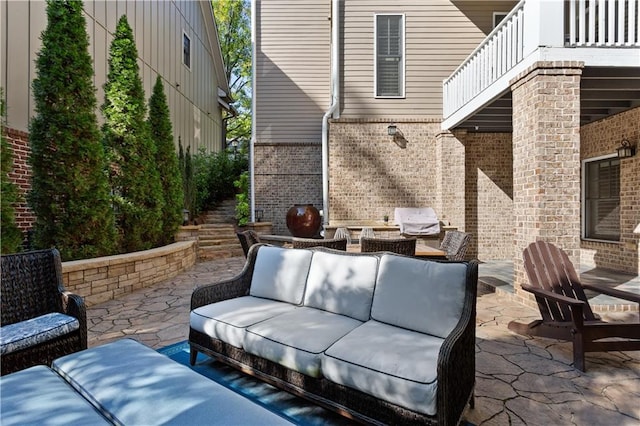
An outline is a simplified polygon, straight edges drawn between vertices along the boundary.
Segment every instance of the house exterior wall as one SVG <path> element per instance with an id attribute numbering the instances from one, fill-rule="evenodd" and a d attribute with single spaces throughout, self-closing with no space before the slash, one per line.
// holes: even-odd
<path id="1" fill-rule="evenodd" d="M 343 65 L 341 118 L 357 118 L 386 117 L 391 119 L 412 118 L 442 118 L 442 83 L 491 30 L 486 24 L 491 21 L 494 10 L 503 10 L 506 5 L 493 2 L 470 4 L 444 0 L 423 1 L 419 0 L 398 0 L 390 1 L 372 0 L 360 1 L 344 0 L 343 4 L 343 51 L 341 56 Z M 374 98 L 374 46 L 374 13 L 405 14 L 405 97 L 400 99 Z M 467 15 L 480 20 L 482 28 L 478 27 Z"/>
<path id="2" fill-rule="evenodd" d="M 634 157 L 620 160 L 620 242 L 602 242 L 582 240 L 581 245 L 581 262 L 586 265 L 624 271 L 631 273 L 640 274 L 640 254 L 638 250 L 640 235 L 633 233 L 634 229 L 640 222 L 640 152 L 638 152 L 640 141 L 640 106 L 633 109 L 581 127 L 581 143 L 580 158 L 583 160 L 613 153 L 620 146 L 622 139 L 626 138 L 635 146 L 637 151 Z"/>
<path id="3" fill-rule="evenodd" d="M 396 207 L 434 206 L 436 202 L 436 135 L 439 131 L 439 120 L 426 121 L 408 120 L 396 123 L 402 135 L 394 137 L 387 135 L 387 121 L 371 119 L 340 119 L 331 122 L 332 129 L 329 144 L 329 166 L 331 222 L 376 220 L 382 223 L 384 214 L 392 218 Z"/>
<path id="4" fill-rule="evenodd" d="M 468 251 L 469 255 L 484 261 L 491 260 L 511 259 L 513 254 L 514 213 L 513 208 L 513 166 L 512 135 L 508 133 L 469 133 L 460 137 L 465 146 L 466 169 L 465 200 L 465 231 L 473 234 Z"/>
<path id="5" fill-rule="evenodd" d="M 118 20 L 125 13 L 133 30 L 139 57 L 140 72 L 147 99 L 151 96 L 157 74 L 162 76 L 176 142 L 181 139 L 183 146 L 191 146 L 194 152 L 202 145 L 209 151 L 217 151 L 223 146 L 221 109 L 218 103 L 217 87 L 226 87 L 220 55 L 212 49 L 220 49 L 213 37 L 215 26 L 208 2 L 151 0 L 147 1 L 106 1 L 88 0 L 83 3 L 90 42 L 90 51 L 94 64 L 96 94 L 98 106 L 104 102 L 103 86 L 108 72 L 109 49 Z M 34 112 L 31 83 L 36 76 L 35 59 L 41 47 L 40 35 L 47 25 L 46 1 L 3 1 L 0 5 L 0 31 L 3 42 L 0 48 L 0 85 L 4 89 L 7 102 L 7 127 L 27 133 L 29 120 Z M 183 31 L 191 38 L 191 70 L 182 64 L 182 43 Z M 103 120 L 101 114 L 97 111 L 99 122 Z"/>
<path id="6" fill-rule="evenodd" d="M 294 7 L 290 1 L 269 0 L 256 2 L 256 18 L 255 81 L 253 92 L 256 104 L 254 118 L 256 144 L 265 143 L 320 143 L 322 118 L 330 103 L 330 53 L 331 31 L 331 1 L 306 0 L 296 1 Z"/>
<path id="7" fill-rule="evenodd" d="M 516 2 L 476 2 L 401 0 L 391 2 L 380 0 L 340 1 L 340 111 L 330 125 L 329 147 L 330 153 L 329 220 L 382 220 L 384 213 L 392 216 L 394 206 L 448 206 L 454 225 L 463 228 L 456 215 L 464 219 L 464 180 L 444 180 L 437 174 L 435 157 L 439 146 L 436 139 L 442 114 L 442 82 L 491 30 L 493 12 L 511 8 Z M 282 0 L 256 0 L 254 13 L 256 21 L 255 42 L 254 179 L 255 207 L 265 211 L 264 220 L 272 221 L 274 232 L 287 234 L 285 219 L 287 209 L 294 203 L 312 203 L 322 209 L 322 118 L 330 105 L 330 86 L 331 0 L 301 0 L 292 8 L 290 2 Z M 406 33 L 405 97 L 401 99 L 374 98 L 374 19 L 375 13 L 404 13 Z M 399 148 L 385 132 L 390 121 L 396 122 L 408 141 L 406 148 Z M 458 182 L 457 201 L 445 202 L 436 190 L 444 181 L 446 186 Z M 371 170 L 364 166 L 380 163 L 385 169 Z M 453 198 L 454 192 L 446 192 L 444 198 Z"/>

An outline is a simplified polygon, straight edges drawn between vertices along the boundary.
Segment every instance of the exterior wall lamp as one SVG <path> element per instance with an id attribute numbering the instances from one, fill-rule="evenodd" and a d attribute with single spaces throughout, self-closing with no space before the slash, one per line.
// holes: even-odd
<path id="1" fill-rule="evenodd" d="M 631 146 L 629 141 L 628 139 L 624 139 L 621 144 L 621 146 L 617 148 L 617 155 L 619 159 L 627 158 L 631 157 L 635 155 L 635 147 Z"/>
<path id="2" fill-rule="evenodd" d="M 255 216 L 256 222 L 261 222 L 261 221 L 263 217 L 263 209 L 255 209 Z"/>
<path id="3" fill-rule="evenodd" d="M 390 124 L 387 128 L 387 132 L 389 136 L 395 136 L 397 133 L 397 126 L 394 124 Z"/>

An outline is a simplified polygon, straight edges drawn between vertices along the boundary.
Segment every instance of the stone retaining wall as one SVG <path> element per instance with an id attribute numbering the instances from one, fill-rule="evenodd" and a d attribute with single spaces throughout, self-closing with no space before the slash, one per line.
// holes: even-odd
<path id="1" fill-rule="evenodd" d="M 147 287 L 166 279 L 173 277 L 194 265 L 197 258 L 197 241 L 183 241 L 154 249 L 126 254 L 66 262 L 62 263 L 63 280 L 66 290 L 84 296 L 86 305 L 90 306 L 110 300 L 139 289 Z"/>

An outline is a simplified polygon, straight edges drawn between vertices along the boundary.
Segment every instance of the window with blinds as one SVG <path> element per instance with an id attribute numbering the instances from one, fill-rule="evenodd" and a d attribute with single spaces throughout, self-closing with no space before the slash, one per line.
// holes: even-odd
<path id="1" fill-rule="evenodd" d="M 375 15 L 375 97 L 404 97 L 404 15 L 398 14 L 393 15 Z"/>
<path id="2" fill-rule="evenodd" d="M 190 38 L 187 34 L 183 32 L 183 64 L 189 69 L 191 69 L 191 42 Z"/>
<path id="3" fill-rule="evenodd" d="M 620 163 L 618 157 L 613 157 L 591 161 L 586 161 L 584 165 L 584 188 L 585 238 L 612 241 L 619 241 L 620 237 Z"/>

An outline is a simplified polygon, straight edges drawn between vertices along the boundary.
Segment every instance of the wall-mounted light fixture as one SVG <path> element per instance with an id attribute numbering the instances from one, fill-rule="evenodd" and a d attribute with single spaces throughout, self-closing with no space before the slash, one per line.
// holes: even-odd
<path id="1" fill-rule="evenodd" d="M 621 144 L 621 146 L 617 148 L 617 152 L 618 158 L 627 158 L 631 157 L 635 155 L 635 147 L 631 146 L 629 141 L 628 139 L 624 139 Z"/>
<path id="2" fill-rule="evenodd" d="M 261 221 L 263 218 L 263 209 L 255 209 L 255 216 L 256 222 L 261 222 Z"/>
<path id="3" fill-rule="evenodd" d="M 190 211 L 187 209 L 183 209 L 182 211 L 183 221 L 182 225 L 186 227 L 189 223 L 190 217 Z"/>
<path id="4" fill-rule="evenodd" d="M 391 136 L 395 136 L 397 133 L 397 126 L 394 124 L 390 124 L 387 128 L 388 135 Z"/>

